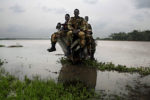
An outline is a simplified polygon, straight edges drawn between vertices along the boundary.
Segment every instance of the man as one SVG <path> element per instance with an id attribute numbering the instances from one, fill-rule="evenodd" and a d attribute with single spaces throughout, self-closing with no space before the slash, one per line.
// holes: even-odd
<path id="1" fill-rule="evenodd" d="M 85 16 L 86 26 L 86 38 L 87 44 L 86 42 L 87 46 L 88 54 L 90 55 L 90 59 L 94 60 L 94 56 L 96 44 L 93 38 L 92 34 L 93 34 L 91 25 L 88 23 L 89 18 L 87 17 L 89 16 Z"/>
<path id="2" fill-rule="evenodd" d="M 71 53 L 70 47 L 71 45 L 72 37 L 74 34 L 78 36 L 80 40 L 80 42 L 81 52 L 82 52 L 85 45 L 85 35 L 84 31 L 86 30 L 86 24 L 85 20 L 81 17 L 79 15 L 79 11 L 80 10 L 76 9 L 74 11 L 74 17 L 71 17 L 71 18 L 68 23 L 68 29 L 71 30 L 67 33 L 68 47 L 67 46 L 68 51 L 67 55 L 69 56 Z"/>
<path id="3" fill-rule="evenodd" d="M 50 53 L 51 52 L 56 51 L 55 44 L 56 46 L 57 39 L 59 36 L 63 36 L 65 33 L 66 35 L 69 29 L 68 28 L 68 22 L 70 18 L 70 16 L 71 15 L 67 14 L 65 16 L 65 23 L 63 24 L 59 23 L 57 24 L 56 29 L 58 29 L 58 31 L 52 34 L 51 37 L 51 48 L 47 49 Z M 61 26 L 62 24 L 62 28 Z"/>

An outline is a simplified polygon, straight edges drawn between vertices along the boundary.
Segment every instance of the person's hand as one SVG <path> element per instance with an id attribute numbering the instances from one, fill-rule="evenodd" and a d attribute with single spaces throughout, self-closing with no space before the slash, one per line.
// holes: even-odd
<path id="1" fill-rule="evenodd" d="M 92 34 L 92 32 L 91 31 L 87 31 L 87 34 Z"/>
<path id="2" fill-rule="evenodd" d="M 73 34 L 77 34 L 81 31 L 79 29 L 77 30 L 73 30 Z"/>
<path id="3" fill-rule="evenodd" d="M 78 35 L 78 30 L 74 30 L 72 31 L 74 35 Z"/>

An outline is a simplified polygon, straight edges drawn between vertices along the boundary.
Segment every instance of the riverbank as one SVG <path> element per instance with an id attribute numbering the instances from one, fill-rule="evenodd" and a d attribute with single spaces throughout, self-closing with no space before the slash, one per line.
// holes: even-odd
<path id="1" fill-rule="evenodd" d="M 13 99 L 18 100 L 22 99 L 27 100 L 29 99 L 33 100 L 91 100 L 96 99 L 100 100 L 109 99 L 111 98 L 119 100 L 124 98 L 117 95 L 109 94 L 109 95 L 103 91 L 98 91 L 96 92 L 94 88 L 90 88 L 86 86 L 85 85 L 85 84 L 80 81 L 75 81 L 65 84 L 60 82 L 56 83 L 54 80 L 50 79 L 44 80 L 39 78 L 41 77 L 37 76 L 34 76 L 32 80 L 25 76 L 24 80 L 20 80 L 14 76 L 5 71 L 5 70 L 2 66 L 5 62 L 0 59 L 0 100 L 11 100 Z"/>
<path id="2" fill-rule="evenodd" d="M 95 89 L 90 89 L 84 85 L 85 84 L 78 81 L 68 84 L 64 84 L 60 82 L 56 83 L 56 82 L 50 79 L 40 79 L 40 77 L 36 76 L 31 80 L 26 75 L 25 77 L 22 81 L 5 71 L 2 65 L 6 63 L 1 60 L 0 61 L 0 99 L 2 100 L 9 99 L 13 99 L 18 100 L 23 99 L 27 100 L 29 99 L 42 100 L 40 99 L 49 100 L 90 100 L 94 98 L 95 99 L 102 100 L 109 99 L 113 99 L 120 100 L 125 99 L 125 95 L 120 96 L 120 95 L 107 94 L 106 92 L 102 91 L 95 91 Z M 90 67 L 92 66 L 90 65 L 97 66 L 93 68 L 97 68 L 98 64 L 98 62 L 94 61 L 82 62 Z M 113 70 L 108 67 L 113 65 L 115 67 L 113 64 L 104 64 L 103 62 L 103 67 L 101 67 L 105 69 L 100 69 L 103 71 L 108 70 L 106 71 L 111 71 Z M 66 59 L 60 60 L 63 63 L 68 63 Z M 125 70 L 120 69 L 120 71 L 122 71 L 123 72 Z M 132 88 L 129 84 L 128 87 Z"/>
<path id="3" fill-rule="evenodd" d="M 90 90 L 89 90 L 81 83 L 79 83 L 67 85 L 60 83 L 56 83 L 52 80 L 42 80 L 38 77 L 36 77 L 32 80 L 31 80 L 25 76 L 25 79 L 22 81 L 21 81 L 13 76 L 6 72 L 5 71 L 1 66 L 2 66 L 4 62 L 0 60 L 0 100 L 10 99 L 21 100 L 19 99 L 30 100 L 28 99 L 33 100 L 82 100 L 90 98 L 94 96 L 95 95 L 94 91 Z"/>

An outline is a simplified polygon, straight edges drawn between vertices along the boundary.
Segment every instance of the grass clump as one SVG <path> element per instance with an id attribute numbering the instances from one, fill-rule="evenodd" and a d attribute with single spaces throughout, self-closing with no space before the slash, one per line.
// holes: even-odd
<path id="1" fill-rule="evenodd" d="M 6 73 L 4 69 L 1 66 L 0 69 L 0 100 L 89 100 L 97 98 L 103 100 L 103 96 L 101 92 L 99 94 L 95 93 L 95 90 L 93 89 L 89 89 L 89 88 L 85 86 L 85 84 L 79 81 L 63 83 L 56 83 L 52 80 L 42 80 L 38 77 L 34 77 L 34 78 L 35 79 L 31 80 L 25 76 L 24 80 L 22 81 L 21 81 L 8 73 Z M 0 61 L 0 66 L 4 63 L 1 59 Z"/>
<path id="2" fill-rule="evenodd" d="M 105 70 L 109 71 L 113 70 L 111 71 L 125 72 L 133 73 L 136 72 L 140 74 L 141 75 L 149 75 L 150 73 L 150 68 L 148 67 L 129 67 L 131 68 L 124 66 L 126 65 L 119 65 L 121 64 L 115 65 L 110 62 L 111 63 L 105 63 L 99 62 L 95 60 L 96 61 L 91 61 L 87 60 L 83 62 L 85 64 L 89 66 L 93 66 L 100 70 L 105 71 Z"/>
<path id="3" fill-rule="evenodd" d="M 21 100 L 19 99 L 28 100 L 83 100 L 88 98 L 92 96 L 92 94 L 86 87 L 82 87 L 82 84 L 73 85 L 65 86 L 63 84 L 59 83 L 56 84 L 54 81 L 50 80 L 45 81 L 38 79 L 31 80 L 27 78 L 26 77 L 24 81 L 21 81 L 10 75 L 4 76 L 0 75 L 0 100 L 10 99 Z"/>
<path id="4" fill-rule="evenodd" d="M 3 65 L 4 62 L 0 59 L 0 66 Z"/>
<path id="5" fill-rule="evenodd" d="M 30 78 L 25 77 L 24 81 L 21 81 L 13 76 L 5 72 L 3 68 L 1 66 L 0 71 L 0 100 L 85 100 L 95 95 L 94 91 L 92 91 L 90 90 L 81 83 L 73 84 L 67 84 L 67 85 L 60 83 L 56 83 L 52 80 L 41 80 L 41 79 L 37 77 L 32 80 L 28 79 Z M 3 63 L 0 59 L 0 65 L 4 64 Z"/>
<path id="6" fill-rule="evenodd" d="M 5 45 L 0 45 L 0 47 L 5 47 Z"/>
<path id="7" fill-rule="evenodd" d="M 59 61 L 58 62 L 58 63 L 67 64 L 72 64 L 71 60 L 67 58 L 61 57 Z"/>
<path id="8" fill-rule="evenodd" d="M 85 60 L 81 62 L 83 63 L 82 64 L 86 65 L 84 66 L 94 67 L 98 69 L 98 70 L 105 71 L 112 71 L 125 72 L 134 73 L 135 72 L 140 74 L 141 75 L 149 75 L 150 73 L 150 67 L 130 67 L 130 68 L 124 65 L 116 65 L 110 62 L 111 63 L 107 63 L 99 62 L 96 60 Z M 68 59 L 64 58 L 62 58 L 61 61 L 61 63 L 66 63 L 70 64 L 70 61 Z"/>
<path id="9" fill-rule="evenodd" d="M 18 47 L 24 47 L 21 45 L 11 45 L 7 47 L 11 48 Z"/>

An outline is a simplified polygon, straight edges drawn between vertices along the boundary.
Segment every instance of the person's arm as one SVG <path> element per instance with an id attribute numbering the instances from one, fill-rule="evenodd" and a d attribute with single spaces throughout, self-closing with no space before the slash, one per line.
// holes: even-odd
<path id="1" fill-rule="evenodd" d="M 89 23 L 88 25 L 88 30 L 87 30 L 89 34 L 93 34 L 92 29 L 92 27 Z"/>
<path id="2" fill-rule="evenodd" d="M 88 27 L 89 31 L 92 31 L 92 27 L 91 24 L 88 24 Z"/>
<path id="3" fill-rule="evenodd" d="M 80 28 L 82 31 L 86 31 L 86 22 L 82 17 L 81 20 L 81 28 Z"/>
<path id="4" fill-rule="evenodd" d="M 73 30 L 72 24 L 73 18 L 71 18 L 68 23 L 68 28 L 69 30 Z"/>
<path id="5" fill-rule="evenodd" d="M 56 29 L 60 30 L 61 28 L 61 23 L 59 22 L 58 24 L 57 22 Z"/>

